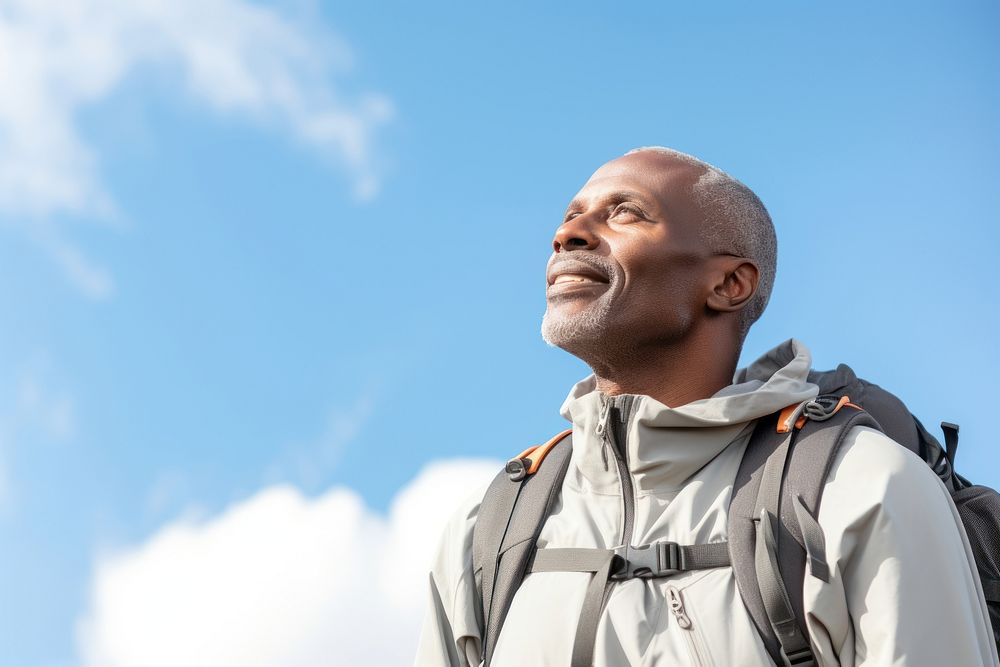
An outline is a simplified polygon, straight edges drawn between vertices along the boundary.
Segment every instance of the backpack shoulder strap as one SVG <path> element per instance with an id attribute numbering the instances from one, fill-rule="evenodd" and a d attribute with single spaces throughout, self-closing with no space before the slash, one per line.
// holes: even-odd
<path id="1" fill-rule="evenodd" d="M 829 579 L 822 534 L 818 523 L 819 509 L 824 489 L 834 462 L 851 430 L 860 426 L 881 430 L 879 423 L 867 412 L 852 403 L 845 402 L 845 407 L 825 421 L 809 420 L 801 429 L 795 440 L 781 492 L 780 507 L 780 529 L 778 537 L 778 564 L 791 596 L 796 615 L 804 621 L 801 583 L 792 585 L 802 581 L 808 563 L 810 575 L 825 581 Z"/>
<path id="2" fill-rule="evenodd" d="M 727 528 L 731 564 L 738 589 L 748 612 L 768 653 L 777 665 L 781 665 L 780 645 L 768 619 L 762 598 L 755 567 L 755 549 L 758 517 L 755 516 L 755 509 L 765 465 L 770 456 L 785 440 L 787 435 L 777 430 L 778 422 L 777 414 L 758 420 L 744 453 L 735 481 L 728 513 Z"/>
<path id="3" fill-rule="evenodd" d="M 782 412 L 778 418 L 761 419 L 752 435 L 736 478 L 729 514 L 729 541 L 734 573 L 740 593 L 768 652 L 777 665 L 815 665 L 815 660 L 809 644 L 803 604 L 803 582 L 808 561 L 810 574 L 826 581 L 829 575 L 826 564 L 823 534 L 817 520 L 819 504 L 831 466 L 849 431 L 856 426 L 879 427 L 876 421 L 845 397 L 822 397 Z"/>
<path id="4" fill-rule="evenodd" d="M 482 648 L 484 665 L 489 666 L 501 627 L 514 596 L 524 577 L 542 527 L 553 508 L 569 465 L 571 450 L 571 429 L 559 434 L 543 445 L 527 450 L 507 463 L 491 484 L 482 501 L 473 534 L 473 563 L 480 585 L 480 599 L 482 606 Z"/>

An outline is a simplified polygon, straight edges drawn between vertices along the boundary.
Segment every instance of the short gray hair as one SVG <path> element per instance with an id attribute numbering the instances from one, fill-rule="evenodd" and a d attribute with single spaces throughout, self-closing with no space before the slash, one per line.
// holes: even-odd
<path id="1" fill-rule="evenodd" d="M 727 253 L 753 260 L 758 265 L 759 281 L 755 294 L 740 313 L 741 336 L 745 336 L 750 327 L 763 313 L 769 300 L 775 277 L 777 258 L 777 238 L 771 218 L 763 203 L 750 188 L 720 169 L 691 155 L 662 146 L 649 146 L 634 149 L 625 154 L 649 151 L 667 155 L 680 162 L 703 170 L 693 187 L 693 192 L 699 205 L 707 216 L 701 233 L 713 252 Z"/>

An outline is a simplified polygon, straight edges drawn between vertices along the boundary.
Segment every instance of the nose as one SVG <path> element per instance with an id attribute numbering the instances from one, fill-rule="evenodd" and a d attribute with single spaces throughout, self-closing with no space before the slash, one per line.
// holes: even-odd
<path id="1" fill-rule="evenodd" d="M 553 241 L 553 248 L 554 252 L 581 250 L 593 250 L 600 244 L 600 239 L 596 234 L 587 219 L 587 215 L 579 215 L 564 222 L 556 231 Z"/>

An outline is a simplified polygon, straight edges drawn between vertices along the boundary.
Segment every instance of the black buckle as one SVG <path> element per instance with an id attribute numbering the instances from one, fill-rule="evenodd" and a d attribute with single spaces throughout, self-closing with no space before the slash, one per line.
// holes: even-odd
<path id="1" fill-rule="evenodd" d="M 785 667 L 815 667 L 816 664 L 814 655 L 810 647 L 807 647 L 787 654 L 783 647 L 781 653 Z"/>
<path id="2" fill-rule="evenodd" d="M 626 545 L 615 548 L 609 578 L 616 581 L 637 578 L 651 578 L 668 576 L 682 572 L 681 554 L 679 546 L 676 542 L 658 542 L 656 543 L 637 546 Z"/>

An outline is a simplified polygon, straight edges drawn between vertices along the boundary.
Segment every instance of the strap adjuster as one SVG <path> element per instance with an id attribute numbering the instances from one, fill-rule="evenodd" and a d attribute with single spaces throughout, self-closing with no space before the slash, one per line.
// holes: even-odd
<path id="1" fill-rule="evenodd" d="M 810 419 L 816 421 L 825 421 L 831 418 L 845 405 L 849 403 L 850 399 L 848 395 L 840 396 L 821 395 L 806 403 L 802 412 Z"/>
<path id="2" fill-rule="evenodd" d="M 683 567 L 680 547 L 677 543 L 664 541 L 640 546 L 623 545 L 615 548 L 609 579 L 616 581 L 637 578 L 652 578 L 668 576 L 681 572 Z"/>
<path id="3" fill-rule="evenodd" d="M 528 475 L 528 471 L 531 463 L 529 459 L 525 457 L 513 458 L 508 461 L 505 466 L 505 471 L 508 475 L 509 479 L 514 482 L 518 482 L 522 480 Z"/>

